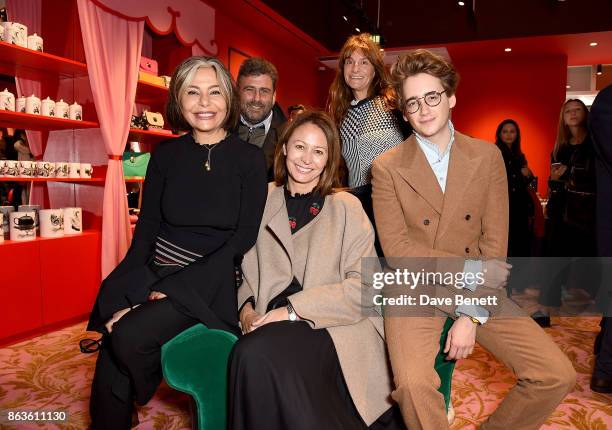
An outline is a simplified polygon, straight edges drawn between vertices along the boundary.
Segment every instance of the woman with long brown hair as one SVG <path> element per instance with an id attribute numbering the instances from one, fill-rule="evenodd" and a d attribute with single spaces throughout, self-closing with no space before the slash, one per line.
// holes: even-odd
<path id="1" fill-rule="evenodd" d="M 569 99 L 563 104 L 560 114 L 557 138 L 551 157 L 551 171 L 548 183 L 549 189 L 549 198 L 546 209 L 547 215 L 545 255 L 551 257 L 587 257 L 596 255 L 595 219 L 595 194 L 596 190 L 595 169 L 595 150 L 587 128 L 588 116 L 588 109 L 580 99 Z M 547 282 L 541 292 L 539 300 L 541 308 L 531 316 L 542 326 L 550 326 L 549 311 L 561 308 L 562 284 L 569 290 L 575 288 L 568 280 L 577 278 L 569 275 L 572 270 L 589 270 L 586 264 L 572 265 L 568 259 L 566 267 Z"/>
<path id="2" fill-rule="evenodd" d="M 395 93 L 390 84 L 379 45 L 373 42 L 369 34 L 363 33 L 349 37 L 343 46 L 339 56 L 337 73 L 329 91 L 327 107 L 329 113 L 340 130 L 342 153 L 348 173 L 348 185 L 352 193 L 359 198 L 370 220 L 374 223 L 371 196 L 371 168 L 373 160 L 382 153 L 402 142 L 410 130 L 397 109 Z M 377 250 L 382 254 L 378 245 Z"/>

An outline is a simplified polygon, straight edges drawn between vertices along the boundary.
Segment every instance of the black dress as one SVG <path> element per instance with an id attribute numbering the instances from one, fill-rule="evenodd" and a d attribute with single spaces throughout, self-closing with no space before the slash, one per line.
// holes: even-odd
<path id="1" fill-rule="evenodd" d="M 134 400 L 143 405 L 152 397 L 161 380 L 161 346 L 183 330 L 200 322 L 210 327 L 239 333 L 236 312 L 235 265 L 255 242 L 263 213 L 267 189 L 265 161 L 261 150 L 231 134 L 214 146 L 198 145 L 190 134 L 160 143 L 150 160 L 145 180 L 142 210 L 130 248 L 125 258 L 103 282 L 90 317 L 88 329 L 105 334 L 93 378 L 90 405 L 92 429 L 129 429 Z M 111 334 L 107 333 L 104 325 L 118 310 L 135 307 L 115 323 Z M 168 298 L 147 302 L 150 291 L 163 292 Z M 210 159 L 210 171 L 204 167 Z"/>
<path id="2" fill-rule="evenodd" d="M 391 408 L 369 427 L 363 422 L 350 396 L 331 337 L 326 329 L 313 329 L 304 321 L 295 322 L 283 321 L 265 325 L 239 339 L 230 356 L 229 407 L 229 430 L 284 430 L 288 429 L 299 430 L 326 429 L 349 430 L 367 429 L 374 430 L 405 430 L 399 409 L 395 407 Z M 285 199 L 292 235 L 315 218 L 323 207 L 324 199 L 315 193 L 292 196 L 285 190 Z M 287 297 L 303 289 L 295 277 L 290 285 L 267 305 L 267 311 L 287 305 Z"/>
<path id="3" fill-rule="evenodd" d="M 553 260 L 556 269 L 545 275 L 549 279 L 544 279 L 544 286 L 540 294 L 539 303 L 546 306 L 561 307 L 561 288 L 564 284 L 568 289 L 579 288 L 591 283 L 586 279 L 596 280 L 599 270 L 591 259 L 572 263 L 571 257 L 596 257 L 595 213 L 596 191 L 595 166 L 595 152 L 591 138 L 588 134 L 582 143 L 575 145 L 566 145 L 558 152 L 556 160 L 551 155 L 551 162 L 560 162 L 568 168 L 558 180 L 549 180 L 550 197 L 547 206 L 547 214 L 545 238 L 545 257 L 560 257 Z"/>
<path id="4" fill-rule="evenodd" d="M 527 188 L 527 180 L 520 170 L 528 164 L 523 154 L 516 156 L 504 142 L 498 142 L 497 146 L 501 151 L 506 169 L 508 184 L 509 210 L 508 257 L 527 257 L 531 255 L 531 242 L 532 236 L 529 221 L 534 212 L 533 204 Z"/>

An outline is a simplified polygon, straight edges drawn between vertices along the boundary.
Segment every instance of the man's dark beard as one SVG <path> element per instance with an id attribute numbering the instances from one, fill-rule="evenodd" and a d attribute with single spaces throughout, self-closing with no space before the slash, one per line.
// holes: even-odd
<path id="1" fill-rule="evenodd" d="M 247 109 L 246 111 L 242 113 L 244 118 L 251 124 L 253 125 L 260 122 L 266 118 L 267 118 L 270 113 L 271 109 L 271 108 L 266 112 L 262 113 L 261 117 L 257 118 L 254 118 L 249 115 L 248 110 L 248 109 L 254 107 L 263 108 L 267 107 L 263 103 L 259 102 L 250 102 L 246 104 Z"/>

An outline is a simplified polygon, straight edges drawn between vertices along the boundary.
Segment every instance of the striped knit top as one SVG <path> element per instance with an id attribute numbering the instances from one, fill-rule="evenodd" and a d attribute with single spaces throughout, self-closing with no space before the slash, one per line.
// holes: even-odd
<path id="1" fill-rule="evenodd" d="M 340 130 L 342 145 L 342 154 L 346 163 L 349 175 L 348 182 L 350 189 L 369 184 L 371 180 L 371 168 L 373 160 L 381 154 L 402 142 L 404 138 L 397 119 L 392 110 L 387 107 L 384 101 L 380 96 L 362 100 L 350 107 L 341 125 Z"/>

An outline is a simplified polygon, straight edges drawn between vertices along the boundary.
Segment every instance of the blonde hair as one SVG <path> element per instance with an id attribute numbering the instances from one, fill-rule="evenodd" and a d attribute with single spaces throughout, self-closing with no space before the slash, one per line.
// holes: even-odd
<path id="1" fill-rule="evenodd" d="M 572 136 L 571 132 L 569 128 L 565 123 L 564 118 L 564 112 L 568 103 L 575 102 L 581 105 L 584 110 L 585 114 L 585 119 L 583 125 L 585 128 L 588 120 L 588 115 L 589 111 L 585 104 L 581 100 L 577 99 L 569 99 L 564 102 L 560 111 L 558 127 L 557 136 L 553 150 L 553 157 L 554 161 L 557 161 L 558 154 L 561 149 L 566 146 L 570 144 L 570 140 Z"/>
<path id="2" fill-rule="evenodd" d="M 177 131 L 190 132 L 192 128 L 185 119 L 181 106 L 181 98 L 184 93 L 186 88 L 191 84 L 197 72 L 201 68 L 212 68 L 215 72 L 219 83 L 220 91 L 227 105 L 227 112 L 222 127 L 226 130 L 232 129 L 236 126 L 239 116 L 239 106 L 234 82 L 231 76 L 223 64 L 216 57 L 194 56 L 186 59 L 178 65 L 173 74 L 170 85 L 168 101 L 166 107 L 166 117 L 172 129 Z"/>

